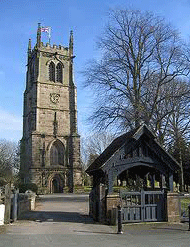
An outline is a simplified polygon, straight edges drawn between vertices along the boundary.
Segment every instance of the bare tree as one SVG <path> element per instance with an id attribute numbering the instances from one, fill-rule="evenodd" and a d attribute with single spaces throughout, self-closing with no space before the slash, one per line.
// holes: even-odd
<path id="1" fill-rule="evenodd" d="M 154 83 L 149 83 L 146 87 L 146 98 L 142 97 L 142 102 L 146 109 L 144 113 L 146 120 L 146 115 L 149 115 L 152 109 L 154 108 L 154 111 L 152 111 L 152 115 L 149 121 L 149 125 L 156 131 L 158 138 L 159 142 L 166 147 L 171 144 L 172 140 L 176 140 L 175 134 L 177 129 L 181 129 L 180 130 L 186 137 L 190 126 L 190 121 L 188 120 L 190 103 L 190 90 L 189 83 L 185 81 L 181 81 L 176 79 L 176 78 L 169 82 L 170 83 L 163 84 L 160 88 L 159 92 L 156 97 L 157 99 L 155 106 L 154 106 L 154 100 L 155 96 L 153 86 L 154 88 Z"/>
<path id="2" fill-rule="evenodd" d="M 19 146 L 14 142 L 9 141 L 5 140 L 0 140 L 0 183 L 7 183 L 13 181 L 16 174 L 18 174 L 19 170 L 20 161 L 19 160 Z"/>
<path id="3" fill-rule="evenodd" d="M 82 155 L 83 163 L 86 169 L 102 152 L 103 152 L 116 137 L 112 134 L 105 131 L 103 132 L 97 132 L 92 134 L 85 138 L 82 138 Z"/>
<path id="4" fill-rule="evenodd" d="M 174 97 L 169 99 L 170 104 L 172 109 L 170 114 L 168 114 L 168 120 L 167 124 L 165 128 L 166 129 L 165 134 L 165 145 L 170 152 L 178 161 L 181 167 L 181 191 L 185 190 L 184 189 L 184 167 L 186 171 L 189 167 L 189 163 L 190 159 L 189 152 L 190 134 L 190 121 L 189 116 L 190 102 L 189 100 L 190 96 L 188 91 L 188 87 L 187 83 L 181 82 L 175 82 L 173 88 L 169 90 L 173 90 L 173 93 Z M 175 96 L 180 95 L 180 98 Z M 186 183 L 187 185 L 187 180 Z"/>
<path id="5" fill-rule="evenodd" d="M 185 44 L 182 42 L 178 33 L 171 25 L 166 23 L 163 19 L 149 12 L 143 13 L 139 11 L 119 10 L 114 10 L 110 12 L 110 20 L 98 42 L 99 47 L 102 52 L 102 58 L 98 61 L 91 61 L 84 72 L 85 78 L 85 86 L 93 88 L 96 95 L 96 107 L 91 118 L 96 127 L 105 128 L 112 125 L 121 129 L 128 130 L 138 126 L 142 121 L 161 132 L 163 127 L 174 108 L 162 108 L 170 96 L 168 91 L 164 91 L 170 88 L 171 83 L 179 78 L 186 78 L 189 73 L 189 67 Z"/>

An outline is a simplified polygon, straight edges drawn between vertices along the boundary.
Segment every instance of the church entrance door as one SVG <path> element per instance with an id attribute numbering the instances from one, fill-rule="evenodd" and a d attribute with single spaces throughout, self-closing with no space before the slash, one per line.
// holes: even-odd
<path id="1" fill-rule="evenodd" d="M 58 183 L 57 179 L 53 179 L 52 184 L 52 192 L 55 193 L 59 193 L 59 181 Z"/>
<path id="2" fill-rule="evenodd" d="M 55 175 L 50 181 L 50 193 L 62 193 L 63 191 L 63 186 L 64 188 L 63 182 L 59 175 Z"/>

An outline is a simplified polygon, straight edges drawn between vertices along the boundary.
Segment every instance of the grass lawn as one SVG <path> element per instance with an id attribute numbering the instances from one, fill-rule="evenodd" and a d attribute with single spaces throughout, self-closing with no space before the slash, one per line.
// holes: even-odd
<path id="1" fill-rule="evenodd" d="M 188 207 L 190 204 L 190 197 L 185 198 L 184 196 L 184 198 L 180 198 L 181 208 L 181 214 L 187 217 L 188 217 L 189 213 L 189 211 Z"/>

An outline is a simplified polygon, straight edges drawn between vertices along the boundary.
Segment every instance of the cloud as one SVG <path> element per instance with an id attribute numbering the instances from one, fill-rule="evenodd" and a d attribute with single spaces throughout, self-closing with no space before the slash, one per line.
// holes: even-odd
<path id="1" fill-rule="evenodd" d="M 1 70 L 0 71 L 0 76 L 1 82 L 5 80 L 5 72 Z"/>
<path id="2" fill-rule="evenodd" d="M 12 130 L 21 130 L 22 128 L 22 118 L 20 117 L 18 117 L 4 110 L 3 111 L 0 107 L 0 127 L 1 129 Z"/>
<path id="3" fill-rule="evenodd" d="M 15 115 L 7 111 L 0 108 L 0 139 L 18 140 L 21 139 L 22 129 L 22 117 L 15 116 Z"/>

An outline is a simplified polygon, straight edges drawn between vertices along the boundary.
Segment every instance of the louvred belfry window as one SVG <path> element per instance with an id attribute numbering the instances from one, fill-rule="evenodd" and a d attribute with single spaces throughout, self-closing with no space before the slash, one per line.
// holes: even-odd
<path id="1" fill-rule="evenodd" d="M 56 81 L 62 83 L 62 66 L 59 62 L 56 67 L 56 71 L 57 75 Z"/>
<path id="2" fill-rule="evenodd" d="M 55 82 L 55 65 L 52 61 L 49 65 L 49 80 Z"/>

